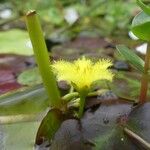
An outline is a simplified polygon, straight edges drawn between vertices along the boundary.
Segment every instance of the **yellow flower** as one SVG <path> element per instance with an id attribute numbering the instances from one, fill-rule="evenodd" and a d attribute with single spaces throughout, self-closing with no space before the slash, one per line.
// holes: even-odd
<path id="1" fill-rule="evenodd" d="M 113 77 L 112 71 L 108 70 L 108 67 L 112 66 L 112 62 L 110 60 L 106 59 L 102 59 L 98 61 L 95 63 L 91 61 L 91 60 L 84 57 L 81 58 L 72 62 L 70 62 L 62 60 L 55 62 L 52 66 L 54 73 L 55 73 L 58 80 L 65 80 L 69 83 L 71 84 L 79 91 L 86 88 L 89 90 L 92 84 L 97 81 L 100 80 L 107 80 L 111 81 Z"/>

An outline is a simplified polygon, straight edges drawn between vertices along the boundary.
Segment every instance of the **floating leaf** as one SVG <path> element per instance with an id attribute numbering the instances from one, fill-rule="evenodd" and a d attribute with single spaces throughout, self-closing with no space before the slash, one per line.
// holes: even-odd
<path id="1" fill-rule="evenodd" d="M 61 150 L 59 149 L 70 150 L 89 150 L 85 144 L 84 146 L 82 134 L 80 130 L 80 125 L 78 121 L 79 120 L 71 119 L 70 119 L 65 121 L 61 124 L 61 126 L 56 133 L 52 142 L 50 149 L 54 149 Z"/>
<path id="2" fill-rule="evenodd" d="M 18 76 L 18 82 L 23 85 L 33 86 L 34 85 L 42 83 L 42 79 L 39 72 L 38 68 L 33 68 L 35 69 L 30 69 L 25 71 Z"/>
<path id="3" fill-rule="evenodd" d="M 144 61 L 131 50 L 125 46 L 123 45 L 117 45 L 117 47 L 116 47 L 119 52 L 125 59 L 126 60 L 130 63 L 131 63 L 133 67 L 137 69 L 138 71 L 143 72 L 144 72 Z"/>
<path id="4" fill-rule="evenodd" d="M 0 134 L 1 132 L 0 148 L 3 150 L 30 150 L 34 148 L 34 141 L 39 124 L 39 122 L 23 122 L 19 123 L 11 124 L 1 125 Z"/>
<path id="5" fill-rule="evenodd" d="M 0 67 L 1 71 L 8 71 L 14 75 L 14 77 L 17 73 L 17 75 L 24 70 L 25 70 L 34 66 L 35 66 L 35 62 L 33 57 L 31 56 L 25 56 L 13 54 L 0 54 Z"/>
<path id="6" fill-rule="evenodd" d="M 8 53 L 24 55 L 33 55 L 33 51 L 31 46 L 29 37 L 27 32 L 22 30 L 14 29 L 13 30 L 5 31 L 0 33 L 0 45 L 1 45 L 0 49 L 0 53 L 4 53 L 4 54 Z"/>
<path id="7" fill-rule="evenodd" d="M 131 113 L 129 116 L 129 120 L 127 126 L 129 129 L 138 135 L 142 138 L 147 142 L 149 143 L 149 147 L 150 145 L 150 122 L 149 118 L 150 118 L 149 116 L 150 112 L 150 102 L 148 102 L 144 104 L 136 107 Z M 143 144 L 142 144 L 137 141 L 137 142 L 140 147 L 145 148 L 141 146 L 143 146 Z"/>
<path id="8" fill-rule="evenodd" d="M 14 91 L 22 87 L 22 86 L 15 81 L 10 81 L 12 82 L 7 82 L 0 84 L 0 94 L 2 94 L 12 91 Z"/>
<path id="9" fill-rule="evenodd" d="M 22 91 L 21 90 L 16 92 L 10 93 L 6 95 L 0 97 L 0 116 L 7 115 L 24 114 L 29 114 L 38 113 L 44 110 L 49 106 L 48 101 L 48 97 L 46 93 L 44 88 L 41 86 L 35 86 L 37 87 L 32 87 Z"/>
<path id="10" fill-rule="evenodd" d="M 113 129 L 107 134 L 101 136 L 101 134 L 98 138 L 94 139 L 97 141 L 95 143 L 96 145 L 94 149 L 95 150 L 107 150 L 111 148 L 111 149 L 115 150 L 119 150 L 121 146 L 121 149 L 124 150 L 130 149 L 134 150 L 137 150 L 137 147 L 131 143 L 129 139 L 125 136 L 121 128 L 115 128 Z"/>
<path id="11" fill-rule="evenodd" d="M 140 82 L 141 75 L 137 73 L 125 72 L 118 72 L 115 77 L 115 78 L 112 83 L 109 83 L 109 85 L 111 89 L 117 96 L 125 99 L 130 100 L 134 102 L 137 102 L 139 97 L 141 83 Z M 150 98 L 150 90 L 148 90 L 148 98 Z"/>
<path id="12" fill-rule="evenodd" d="M 109 83 L 109 85 L 112 91 L 119 97 L 123 98 L 127 100 L 130 100 L 134 102 L 138 102 L 140 90 L 141 84 L 140 78 L 141 80 L 141 74 L 130 72 L 118 72 L 115 77 L 112 83 Z M 150 100 L 150 86 L 149 84 L 147 96 L 147 100 Z"/>
<path id="13" fill-rule="evenodd" d="M 102 149 L 105 150 L 110 149 L 110 146 L 115 148 L 116 150 L 116 147 L 124 147 L 124 150 L 133 148 L 132 147 L 132 145 L 127 143 L 125 139 L 121 140 L 122 136 L 123 136 L 120 124 L 122 124 L 122 120 L 127 117 L 131 110 L 131 104 L 128 104 L 118 100 L 111 100 L 111 102 L 105 101 L 103 104 L 102 102 L 99 108 L 99 105 L 95 111 L 95 107 L 87 110 L 84 115 L 82 119 L 80 121 L 78 120 L 73 119 L 65 120 L 61 125 L 61 126 L 56 133 L 52 142 L 50 149 L 63 149 L 68 150 L 73 149 L 71 150 L 84 149 L 89 150 L 94 149 L 94 148 L 98 150 Z"/>

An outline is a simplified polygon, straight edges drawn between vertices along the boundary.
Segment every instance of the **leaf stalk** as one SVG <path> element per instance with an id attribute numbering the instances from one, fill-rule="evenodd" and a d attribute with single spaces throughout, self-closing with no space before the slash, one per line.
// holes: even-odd
<path id="1" fill-rule="evenodd" d="M 57 85 L 57 83 L 54 75 L 52 71 L 51 64 L 49 58 L 48 51 L 47 53 L 47 48 L 45 42 L 45 41 L 41 27 L 38 17 L 36 14 L 36 11 L 29 11 L 26 15 L 26 24 L 29 34 L 32 44 L 35 56 L 36 61 L 38 65 L 39 70 L 43 80 L 44 85 L 48 94 L 49 98 L 50 105 L 56 108 L 60 108 L 61 106 L 61 100 Z"/>

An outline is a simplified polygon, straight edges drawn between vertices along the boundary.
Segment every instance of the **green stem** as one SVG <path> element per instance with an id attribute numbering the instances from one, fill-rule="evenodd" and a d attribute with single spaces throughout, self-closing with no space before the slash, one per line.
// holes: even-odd
<path id="1" fill-rule="evenodd" d="M 73 99 L 74 98 L 78 97 L 79 95 L 79 93 L 77 92 L 73 92 L 68 94 L 67 94 L 61 98 L 63 99 L 61 100 L 68 101 L 69 101 Z M 103 89 L 101 90 L 95 91 L 88 93 L 88 95 L 86 96 L 90 97 L 97 96 L 102 94 L 108 91 L 107 89 Z"/>
<path id="2" fill-rule="evenodd" d="M 44 85 L 47 91 L 50 101 L 51 106 L 59 108 L 61 107 L 61 100 L 57 85 L 55 77 L 52 71 L 51 64 L 49 60 L 49 56 L 47 50 L 47 49 L 42 31 L 40 24 L 40 23 L 37 16 L 35 11 L 29 11 L 26 16 L 26 23 L 29 34 L 32 44 L 36 60 L 36 61 L 38 65 L 39 70 L 43 80 Z"/>
<path id="3" fill-rule="evenodd" d="M 70 107 L 74 107 L 75 109 L 75 107 L 78 108 L 79 108 L 80 102 L 80 98 L 78 98 L 70 102 L 68 106 Z"/>
<path id="4" fill-rule="evenodd" d="M 80 103 L 78 116 L 80 119 L 83 115 L 84 109 L 86 96 L 85 94 L 80 94 Z"/>
<path id="5" fill-rule="evenodd" d="M 71 85 L 69 92 L 70 93 L 72 93 L 74 91 L 74 87 Z"/>
<path id="6" fill-rule="evenodd" d="M 148 87 L 148 71 L 150 67 L 150 50 L 149 46 L 148 46 L 145 58 L 144 72 L 142 76 L 141 83 L 140 95 L 139 99 L 139 103 L 143 104 L 144 103 L 145 103 L 147 95 Z"/>
<path id="7" fill-rule="evenodd" d="M 74 92 L 67 94 L 61 98 L 63 99 L 61 100 L 68 101 L 69 101 L 73 99 L 74 98 L 79 96 L 79 93 L 77 92 Z"/>

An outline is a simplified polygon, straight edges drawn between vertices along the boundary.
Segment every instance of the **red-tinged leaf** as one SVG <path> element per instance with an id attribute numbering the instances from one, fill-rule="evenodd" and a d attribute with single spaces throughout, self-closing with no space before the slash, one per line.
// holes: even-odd
<path id="1" fill-rule="evenodd" d="M 12 71 L 10 70 L 11 71 L 7 70 L 0 70 L 0 84 L 2 84 L 6 82 L 10 82 L 11 80 L 11 82 L 15 81 L 15 76 L 14 76 Z"/>
<path id="2" fill-rule="evenodd" d="M 30 68 L 34 66 L 35 64 L 33 57 L 25 56 L 10 54 L 0 54 L 0 69 L 7 70 L 11 71 L 16 74 L 28 68 Z"/>
<path id="3" fill-rule="evenodd" d="M 15 90 L 23 86 L 21 86 L 21 85 L 16 82 L 9 82 L 7 83 L 1 84 L 0 87 L 0 94 L 3 94 L 10 91 Z"/>
<path id="4" fill-rule="evenodd" d="M 17 83 L 16 78 L 20 72 L 21 72 L 26 69 L 33 67 L 35 64 L 33 57 L 25 56 L 10 54 L 0 54 L 0 94 L 3 94 L 10 91 L 15 90 L 23 86 L 20 85 L 22 84 Z"/>

